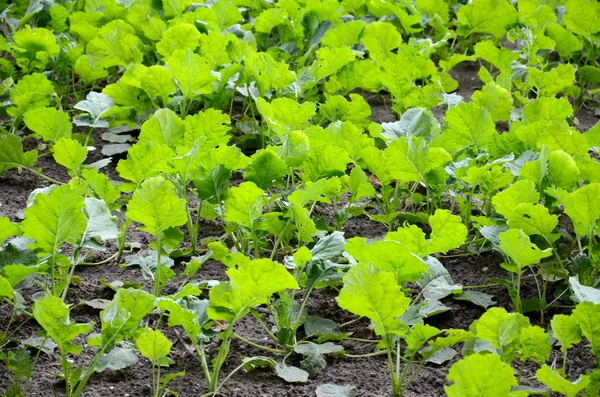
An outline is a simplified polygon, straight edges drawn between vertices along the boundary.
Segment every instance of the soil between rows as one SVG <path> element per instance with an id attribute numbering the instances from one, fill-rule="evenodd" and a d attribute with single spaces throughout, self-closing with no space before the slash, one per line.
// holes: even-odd
<path id="1" fill-rule="evenodd" d="M 354 385 L 357 396 L 391 396 L 391 386 L 385 356 L 358 359 L 339 357 L 330 357 L 324 373 L 304 384 L 289 384 L 278 378 L 272 370 L 257 370 L 247 373 L 237 372 L 221 390 L 221 395 L 235 397 L 255 397 L 314 396 L 317 386 L 326 383 Z M 112 299 L 112 291 L 102 288 L 101 279 L 111 282 L 117 280 L 138 282 L 150 291 L 150 284 L 137 268 L 121 268 L 114 260 L 102 265 L 78 267 L 76 273 L 82 283 L 71 287 L 67 301 L 75 305 L 84 300 Z M 137 366 L 116 372 L 107 371 L 93 375 L 83 395 L 87 397 L 106 396 L 149 396 L 151 392 L 151 365 L 141 357 Z M 186 371 L 186 376 L 172 382 L 170 387 L 183 397 L 200 395 L 206 392 L 200 366 L 185 346 L 186 341 L 181 332 L 165 327 L 162 328 L 173 343 L 171 358 L 176 362 L 167 372 Z M 506 271 L 500 267 L 501 255 L 493 253 L 485 253 L 479 257 L 439 258 L 457 283 L 472 286 L 486 284 L 488 277 L 505 277 Z M 19 213 L 25 208 L 27 198 L 32 190 L 50 185 L 47 181 L 26 172 L 20 175 L 14 169 L 0 177 L 0 215 L 19 221 Z M 428 364 L 420 371 L 405 395 L 409 397 L 418 396 L 443 396 L 448 369 L 460 356 L 442 365 Z M 451 308 L 448 312 L 429 318 L 426 322 L 439 328 L 466 328 L 485 311 L 471 303 L 447 299 L 443 303 Z M 49 356 L 41 353 L 28 394 L 34 397 L 52 395 L 51 389 L 61 392 L 62 386 L 55 374 L 61 373 L 57 356 Z M 342 324 L 356 318 L 339 308 L 336 303 L 337 291 L 329 288 L 315 291 L 308 306 L 309 314 L 324 317 Z M 473 92 L 483 86 L 477 77 L 478 63 L 462 63 L 450 73 L 461 84 L 458 93 L 468 100 Z M 347 221 L 343 230 L 347 238 L 355 236 L 378 238 L 386 233 L 385 227 L 362 216 Z M 593 367 L 593 358 L 587 348 L 581 344 L 569 352 L 568 377 L 572 379 Z M 238 365 L 241 357 L 270 354 L 234 339 L 229 357 L 222 374 L 226 374 Z M 264 330 L 249 316 L 238 324 L 235 332 L 247 339 L 264 345 L 267 341 Z M 385 104 L 371 98 L 372 120 L 376 122 L 393 122 L 395 118 L 389 101 Z M 197 274 L 197 278 L 203 280 L 225 280 L 224 266 L 210 260 Z M 61 166 L 56 165 L 50 156 L 40 158 L 39 165 L 49 177 L 65 182 L 69 177 Z M 77 322 L 95 321 L 98 332 L 98 311 L 85 306 L 78 306 L 72 309 L 72 319 Z M 575 126 L 583 132 L 595 124 L 599 118 L 583 107 L 576 116 Z M 342 330 L 360 338 L 372 338 L 367 320 L 362 319 Z M 354 354 L 365 354 L 373 351 L 373 344 L 350 341 L 342 341 L 345 351 Z M 201 237 L 216 236 L 223 234 L 221 223 L 215 221 L 202 223 Z M 504 289 L 496 287 L 481 290 L 495 295 L 498 306 L 510 309 L 510 301 Z M 22 327 L 15 337 L 22 340 L 37 335 L 41 328 L 32 320 Z M 128 241 L 135 241 L 146 247 L 150 240 L 148 235 L 131 228 Z M 88 163 L 102 159 L 100 133 L 94 132 L 97 151 L 90 152 Z M 112 179 L 119 179 L 115 169 L 119 158 L 115 157 L 110 165 L 103 169 Z M 109 245 L 106 251 L 94 254 L 92 260 L 99 261 L 113 254 L 116 248 Z M 10 316 L 8 305 L 0 305 L 0 324 L 6 324 Z M 87 350 L 75 359 L 77 364 L 85 364 L 92 352 Z M 0 394 L 6 390 L 8 377 L 0 375 Z M 524 377 L 532 376 L 536 368 L 526 367 Z M 299 365 L 298 357 L 291 356 L 286 363 Z M 525 285 L 525 295 L 533 293 L 530 286 Z M 216 353 L 216 345 L 210 345 L 209 353 Z M 435 110 L 436 117 L 443 117 L 443 111 Z M 147 320 L 151 324 L 157 319 L 151 316 Z M 25 297 L 29 305 L 32 301 L 30 295 Z M 179 274 L 183 269 L 179 265 L 175 270 Z M 7 371 L 0 363 L 0 373 Z M 540 322 L 534 315 L 532 323 Z"/>

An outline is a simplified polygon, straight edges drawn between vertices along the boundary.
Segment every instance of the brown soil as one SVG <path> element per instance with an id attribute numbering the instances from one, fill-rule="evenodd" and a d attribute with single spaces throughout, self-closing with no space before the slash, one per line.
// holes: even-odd
<path id="1" fill-rule="evenodd" d="M 256 370 L 249 373 L 237 372 L 221 390 L 221 395 L 233 397 L 295 397 L 314 396 L 316 387 L 324 383 L 355 385 L 357 396 L 391 396 L 391 388 L 385 356 L 357 359 L 338 357 L 331 358 L 324 373 L 305 384 L 289 384 L 280 379 L 270 370 Z M 140 358 L 138 365 L 118 372 L 109 371 L 93 375 L 83 395 L 87 397 L 104 396 L 150 396 L 151 368 L 147 360 Z M 71 287 L 67 302 L 74 304 L 95 298 L 111 299 L 113 293 L 101 287 L 100 280 L 126 280 L 140 282 L 146 289 L 150 287 L 137 268 L 122 268 L 114 261 L 98 266 L 80 266 L 76 273 L 81 279 L 81 284 Z M 486 284 L 488 277 L 504 277 L 507 273 L 499 266 L 503 259 L 498 254 L 487 253 L 478 257 L 440 258 L 456 282 L 471 286 Z M 176 362 L 167 370 L 171 372 L 186 371 L 186 376 L 172 382 L 171 387 L 184 397 L 202 395 L 206 390 L 198 361 L 184 348 L 185 338 L 179 338 L 175 331 L 165 327 L 166 334 L 174 344 L 171 358 Z M 50 185 L 45 180 L 28 173 L 19 175 L 13 170 L 0 177 L 0 214 L 18 222 L 18 213 L 24 209 L 28 195 L 33 189 Z M 430 364 L 424 366 L 408 390 L 405 396 L 443 396 L 448 369 L 456 359 L 441 366 Z M 55 374 L 61 372 L 57 357 L 40 354 L 28 396 L 50 396 L 52 387 L 60 394 L 62 387 Z M 485 311 L 473 304 L 451 300 L 443 301 L 452 310 L 427 320 L 430 324 L 442 329 L 453 328 L 466 328 Z M 342 323 L 355 319 L 353 315 L 339 308 L 334 300 L 338 292 L 330 288 L 315 291 L 310 302 L 309 313 Z M 362 216 L 348 220 L 343 229 L 347 237 L 358 236 L 376 238 L 385 234 L 387 228 Z M 451 73 L 462 85 L 458 92 L 468 101 L 474 89 L 482 87 L 477 75 L 478 65 L 465 63 L 457 66 Z M 586 347 L 574 348 L 569 354 L 569 376 L 573 378 L 591 368 L 594 361 Z M 240 358 L 268 354 L 236 340 L 232 343 L 229 359 L 221 374 L 226 374 L 240 364 Z M 266 342 L 264 330 L 249 316 L 240 322 L 236 331 L 245 338 L 258 343 Z M 385 104 L 371 99 L 373 122 L 390 122 L 396 120 L 389 101 Z M 49 155 L 40 159 L 38 164 L 48 176 L 66 182 L 68 177 L 62 168 L 56 165 Z M 215 262 L 208 262 L 198 274 L 198 279 L 225 279 L 224 267 Z M 98 311 L 85 306 L 78 306 L 72 309 L 72 319 L 77 322 L 99 321 Z M 373 352 L 372 344 L 344 340 L 342 344 L 349 353 L 360 354 Z M 359 320 L 343 330 L 361 338 L 369 338 L 368 321 Z M 503 288 L 496 287 L 483 290 L 496 296 L 497 305 L 510 309 L 508 295 Z M 41 328 L 32 320 L 20 329 L 15 338 L 24 339 L 38 334 Z M 581 131 L 589 129 L 599 119 L 587 111 L 577 115 Z M 223 234 L 222 227 L 217 221 L 203 224 L 202 237 Z M 130 240 L 139 242 L 144 246 L 150 242 L 147 234 L 131 229 Z M 99 161 L 101 142 L 99 133 L 94 133 L 98 150 L 91 153 L 88 162 Z M 6 324 L 10 314 L 8 305 L 0 305 L 0 324 Z M 110 245 L 106 251 L 95 255 L 91 260 L 98 261 L 113 254 L 116 248 Z M 118 157 L 104 170 L 112 179 L 119 179 L 115 169 Z M 74 360 L 78 363 L 85 364 L 92 352 L 88 349 Z M 0 394 L 7 388 L 7 376 L 0 376 Z M 286 362 L 298 365 L 299 357 L 291 356 Z M 531 376 L 536 368 L 526 368 L 525 376 Z M 145 321 L 153 323 L 157 319 L 150 316 Z M 215 346 L 211 345 L 210 354 L 216 353 Z M 26 296 L 29 305 L 32 296 Z M 176 273 L 183 269 L 178 265 Z M 0 366 L 0 372 L 7 370 Z"/>

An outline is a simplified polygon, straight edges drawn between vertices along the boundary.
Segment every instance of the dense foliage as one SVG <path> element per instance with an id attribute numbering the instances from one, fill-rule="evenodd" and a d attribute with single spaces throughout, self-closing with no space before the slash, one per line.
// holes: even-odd
<path id="1" fill-rule="evenodd" d="M 50 338 L 56 346 L 67 396 L 80 396 L 94 372 L 136 365 L 139 355 L 151 362 L 153 396 L 175 394 L 168 382 L 186 374 L 169 372 L 172 327 L 184 333 L 206 378 L 205 396 L 217 395 L 232 373 L 267 366 L 287 382 L 304 382 L 326 370 L 328 356 L 348 355 L 338 340 L 353 340 L 333 321 L 307 312 L 312 291 L 321 288 L 338 288 L 338 306 L 372 322 L 377 355 L 387 356 L 392 395 L 402 396 L 425 363 L 453 360 L 462 343 L 461 357 L 448 369 L 447 396 L 522 396 L 553 393 L 569 396 L 597 396 L 600 390 L 600 168 L 600 123 L 582 134 L 573 123 L 582 107 L 600 112 L 600 4 L 594 0 L 309 0 L 211 0 L 204 3 L 185 0 L 0 1 L 1 96 L 0 173 L 31 172 L 52 185 L 32 191 L 19 223 L 0 216 L 0 296 L 13 313 L 0 333 L 0 358 L 12 381 L 6 396 L 25 396 L 39 355 Z M 111 263 L 138 267 L 152 284 L 151 290 L 123 279 L 111 301 L 91 303 L 100 311 L 97 324 L 70 321 L 69 290 L 81 265 L 106 266 Z M 505 277 L 489 280 L 506 288 L 512 302 L 509 308 L 496 307 L 492 295 L 454 282 L 440 260 L 449 255 L 475 256 L 493 250 L 504 257 Z M 488 310 L 467 329 L 437 329 L 426 319 L 449 310 L 443 300 L 467 300 Z M 465 102 L 450 71 L 462 62 L 479 62 L 482 86 Z M 598 367 L 577 379 L 567 379 L 568 351 L 579 343 L 589 346 Z M 378 240 L 343 237 L 342 228 L 351 217 L 367 217 L 390 230 Z M 271 343 L 263 347 L 236 334 L 236 324 L 249 315 L 262 326 Z M 44 330 L 38 352 L 32 355 L 14 335 L 30 319 Z M 390 101 L 397 122 L 372 123 L 370 100 Z M 223 263 L 229 281 L 203 282 L 201 267 L 211 259 Z M 231 341 L 236 338 L 266 351 L 264 356 L 241 358 L 229 355 Z M 40 157 L 51 156 L 70 176 L 60 182 L 36 166 Z M 225 235 L 201 239 L 201 227 L 208 219 L 223 223 Z M 352 396 L 352 388 L 325 384 L 315 392 L 321 396 Z M 149 245 L 131 244 L 127 235 L 135 228 L 151 236 Z M 98 263 L 90 262 L 93 253 L 109 248 L 113 254 Z M 118 182 L 102 171 L 118 158 Z M 534 380 L 521 377 L 525 364 L 538 368 Z M 315 208 L 332 208 L 331 220 L 315 216 Z M 534 280 L 532 298 L 522 296 L 525 280 Z M 100 145 L 104 159 L 91 163 L 87 158 Z M 302 356 L 300 368 L 285 362 L 291 355 Z M 228 360 L 239 364 L 230 374 L 221 373 Z M 174 293 L 165 294 L 166 283 L 178 282 Z M 217 341 L 219 348 L 210 355 L 206 348 Z M 74 361 L 85 350 L 91 360 Z M 173 271 L 175 263 L 184 265 L 183 274 Z M 563 314 L 547 315 L 560 305 Z"/>

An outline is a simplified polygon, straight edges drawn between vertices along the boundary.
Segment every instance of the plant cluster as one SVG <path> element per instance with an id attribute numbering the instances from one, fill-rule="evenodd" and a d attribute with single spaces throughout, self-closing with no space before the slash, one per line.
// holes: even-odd
<path id="1" fill-rule="evenodd" d="M 199 363 L 206 382 L 205 397 L 218 395 L 233 374 L 266 366 L 287 382 L 303 382 L 322 373 L 333 354 L 349 360 L 382 355 L 388 362 L 392 396 L 403 396 L 424 364 L 448 362 L 461 354 L 448 371 L 446 393 L 450 397 L 547 395 L 596 396 L 600 393 L 600 185 L 600 123 L 583 133 L 574 126 L 580 108 L 600 113 L 600 4 L 594 0 L 416 0 L 412 1 L 370 0 L 218 0 L 201 3 L 190 0 L 122 0 L 26 1 L 1 2 L 0 69 L 3 123 L 0 135 L 0 174 L 29 172 L 50 185 L 33 191 L 19 220 L 0 216 L 0 299 L 12 314 L 0 333 L 0 360 L 11 375 L 6 397 L 26 395 L 40 353 L 57 350 L 66 397 L 81 396 L 94 373 L 137 365 L 139 355 L 150 361 L 153 396 L 178 395 L 169 382 L 186 374 L 168 371 L 174 335 L 179 335 Z M 87 303 L 100 310 L 98 324 L 72 322 L 69 288 L 78 282 L 78 266 L 138 266 L 151 289 L 131 281 L 109 286 L 115 291 L 112 301 Z M 492 250 L 502 256 L 505 276 L 490 279 L 491 285 L 505 287 L 511 300 L 509 311 L 496 306 L 491 294 L 454 282 L 442 262 L 449 256 L 476 256 Z M 341 331 L 340 324 L 309 312 L 310 295 L 318 288 L 338 289 L 337 306 L 372 323 L 373 339 L 360 339 Z M 447 299 L 465 300 L 486 310 L 468 329 L 437 329 L 427 319 L 449 310 Z M 463 62 L 478 62 L 482 87 L 467 101 L 456 92 L 460 84 L 449 73 Z M 569 349 L 587 343 L 598 367 L 575 379 L 568 379 Z M 343 235 L 344 224 L 356 216 L 385 225 L 388 233 L 375 240 Z M 246 317 L 262 326 L 270 345 L 252 342 L 235 331 L 239 322 Z M 42 328 L 35 355 L 16 336 L 29 320 Z M 372 123 L 370 102 L 388 102 L 396 117 L 395 122 Z M 226 267 L 227 281 L 203 281 L 201 268 L 211 259 Z M 49 176 L 36 165 L 42 156 L 49 156 L 69 174 L 67 180 Z M 229 349 L 234 339 L 265 351 L 264 356 L 233 358 Z M 353 396 L 348 385 L 321 385 L 317 396 Z M 373 353 L 350 355 L 342 343 L 373 342 Z M 223 235 L 200 238 L 207 220 L 223 224 Z M 128 238 L 133 228 L 148 233 L 151 243 L 142 247 Z M 90 163 L 88 156 L 99 145 L 104 159 Z M 103 171 L 115 160 L 119 182 Z M 237 360 L 237 367 L 223 375 L 225 363 Z M 109 248 L 111 253 L 95 263 L 92 257 Z M 523 377 L 526 365 L 536 368 L 534 377 Z M 331 218 L 316 216 L 323 207 L 331 210 Z M 72 360 L 85 351 L 90 360 Z"/>

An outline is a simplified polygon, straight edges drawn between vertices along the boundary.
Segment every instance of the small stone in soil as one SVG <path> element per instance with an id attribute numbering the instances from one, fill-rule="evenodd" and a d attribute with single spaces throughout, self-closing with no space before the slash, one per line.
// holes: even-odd
<path id="1" fill-rule="evenodd" d="M 487 267 L 483 267 L 482 270 L 483 273 L 485 273 L 490 269 Z"/>
<path id="2" fill-rule="evenodd" d="M 142 393 L 145 395 L 151 395 L 152 391 L 152 387 L 150 385 L 146 384 L 147 385 L 144 385 L 142 389 Z"/>

